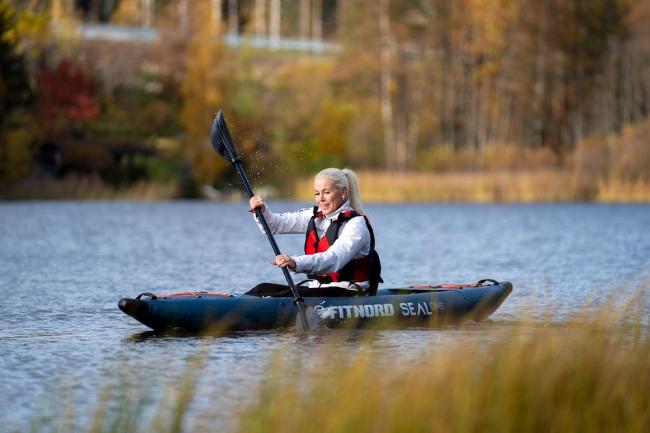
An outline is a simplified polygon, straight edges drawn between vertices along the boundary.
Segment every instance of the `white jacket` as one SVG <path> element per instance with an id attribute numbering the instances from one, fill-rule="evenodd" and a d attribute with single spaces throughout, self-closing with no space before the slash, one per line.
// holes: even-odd
<path id="1" fill-rule="evenodd" d="M 296 268 L 295 272 L 325 274 L 339 271 L 353 259 L 361 258 L 369 254 L 371 241 L 369 230 L 363 217 L 355 217 L 344 222 L 339 231 L 337 240 L 324 252 L 311 255 L 305 255 L 291 256 L 296 263 Z M 299 233 L 306 234 L 308 223 L 313 214 L 313 208 L 303 209 L 299 211 L 280 214 L 272 213 L 267 204 L 263 214 L 273 234 L 280 233 Z M 338 209 L 329 215 L 316 218 L 315 225 L 318 237 L 322 237 L 332 222 L 338 218 L 339 214 L 352 209 L 347 201 Z M 260 229 L 264 233 L 263 227 L 255 217 Z"/>

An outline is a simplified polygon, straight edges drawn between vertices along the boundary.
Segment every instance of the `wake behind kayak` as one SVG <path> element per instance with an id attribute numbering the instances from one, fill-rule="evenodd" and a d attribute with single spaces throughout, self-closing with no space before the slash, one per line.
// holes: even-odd
<path id="1" fill-rule="evenodd" d="M 496 310 L 512 291 L 512 283 L 483 280 L 478 283 L 462 285 L 418 286 L 390 289 L 380 289 L 375 296 L 347 297 L 304 297 L 305 306 L 311 307 L 320 319 L 321 325 L 329 328 L 344 327 L 364 327 L 389 328 L 420 327 L 473 320 L 478 321 L 484 320 Z M 156 331 L 178 328 L 194 332 L 214 330 L 225 331 L 266 330 L 290 328 L 294 326 L 298 311 L 293 299 L 289 297 L 261 297 L 228 293 L 184 292 L 163 296 L 157 296 L 151 293 L 144 293 L 135 298 L 122 298 L 117 305 L 121 310 Z"/>

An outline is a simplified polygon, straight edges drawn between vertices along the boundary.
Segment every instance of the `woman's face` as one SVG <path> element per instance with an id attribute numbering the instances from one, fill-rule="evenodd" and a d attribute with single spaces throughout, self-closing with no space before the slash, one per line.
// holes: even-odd
<path id="1" fill-rule="evenodd" d="M 344 188 L 340 189 L 335 186 L 332 180 L 326 177 L 320 177 L 315 179 L 314 187 L 315 191 L 315 202 L 320 208 L 324 215 L 328 215 L 340 208 L 346 199 L 346 189 Z"/>

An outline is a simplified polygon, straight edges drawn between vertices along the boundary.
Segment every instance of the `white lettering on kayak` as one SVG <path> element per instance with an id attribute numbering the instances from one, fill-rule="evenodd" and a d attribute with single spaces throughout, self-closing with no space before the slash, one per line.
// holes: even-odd
<path id="1" fill-rule="evenodd" d="M 426 302 L 406 302 L 400 303 L 400 310 L 402 316 L 429 316 L 433 315 L 434 311 L 440 312 L 445 310 L 445 306 L 440 302 Z"/>
<path id="2" fill-rule="evenodd" d="M 394 308 L 392 304 L 367 304 L 363 305 L 344 305 L 328 306 L 316 305 L 314 309 L 321 319 L 339 319 L 362 318 L 389 317 L 394 316 Z"/>

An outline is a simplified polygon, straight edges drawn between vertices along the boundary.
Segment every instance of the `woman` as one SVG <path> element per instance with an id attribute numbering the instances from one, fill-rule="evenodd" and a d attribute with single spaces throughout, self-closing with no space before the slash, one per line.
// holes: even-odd
<path id="1" fill-rule="evenodd" d="M 300 284 L 299 290 L 303 296 L 348 296 L 374 294 L 381 279 L 379 257 L 374 248 L 375 242 L 372 229 L 361 204 L 357 175 L 350 169 L 327 168 L 317 174 L 314 181 L 315 208 L 280 214 L 272 213 L 260 196 L 254 196 L 249 201 L 251 212 L 261 209 L 272 233 L 306 233 L 305 254 L 292 257 L 284 254 L 276 256 L 273 265 L 284 266 L 297 273 L 306 273 L 309 279 L 306 285 Z M 261 283 L 246 294 L 261 296 L 291 296 L 291 291 L 287 285 L 268 283 Z"/>

